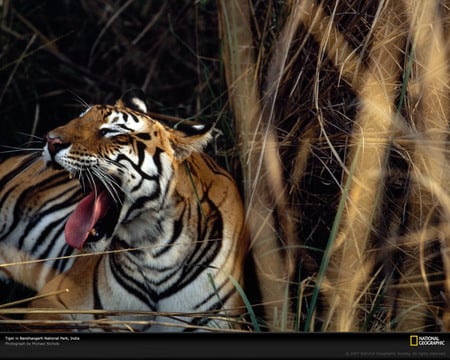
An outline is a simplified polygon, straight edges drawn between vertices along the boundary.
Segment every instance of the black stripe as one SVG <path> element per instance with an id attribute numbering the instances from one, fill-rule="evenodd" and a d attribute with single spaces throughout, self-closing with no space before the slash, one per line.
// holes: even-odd
<path id="1" fill-rule="evenodd" d="M 27 225 L 23 234 L 19 240 L 19 244 L 20 248 L 23 246 L 24 242 L 27 237 L 29 232 L 31 232 L 33 228 L 37 226 L 39 222 L 47 216 L 51 214 L 55 214 L 55 216 L 58 216 L 58 211 L 66 208 L 71 206 L 79 201 L 78 194 L 76 194 L 66 199 L 59 198 L 63 201 L 58 204 L 53 205 L 52 207 L 44 211 L 37 211 L 31 218 Z M 53 222 L 48 224 L 39 239 L 32 248 L 32 252 L 36 250 L 40 245 L 41 239 L 45 239 L 45 235 L 51 230 L 54 225 L 66 220 L 67 216 L 65 216 Z"/>
<path id="2" fill-rule="evenodd" d="M 151 135 L 147 133 L 139 133 L 135 134 L 136 137 L 142 140 L 146 141 L 151 140 Z"/>
<path id="3" fill-rule="evenodd" d="M 122 124 L 121 124 L 117 126 L 127 131 L 132 132 L 133 130 L 133 129 L 126 126 Z"/>
<path id="4" fill-rule="evenodd" d="M 70 262 L 74 260 L 73 258 L 65 258 L 58 260 L 56 264 L 54 265 L 57 265 L 56 270 L 60 272 L 67 270 L 67 268 Z M 74 248 L 73 248 L 66 243 L 65 243 L 60 250 L 59 254 L 58 252 L 58 257 L 67 257 L 74 254 Z"/>
<path id="5" fill-rule="evenodd" d="M 110 268 L 113 275 L 116 280 L 126 291 L 128 293 L 139 299 L 139 300 L 147 305 L 150 310 L 155 310 L 154 302 L 157 297 L 156 293 L 151 289 L 144 283 L 138 282 L 133 274 L 128 274 L 126 270 L 133 272 L 134 269 L 127 269 L 125 263 L 122 258 L 120 258 L 124 256 L 123 254 L 120 256 L 110 256 L 109 259 Z"/>
<path id="6" fill-rule="evenodd" d="M 140 141 L 135 141 L 136 145 L 137 152 L 138 158 L 138 167 L 141 168 L 146 156 L 146 144 Z M 157 164 L 158 174 L 160 173 L 160 166 L 159 168 Z M 157 155 L 156 152 L 155 155 Z"/>
<path id="7" fill-rule="evenodd" d="M 185 260 L 180 282 L 176 283 L 160 294 L 161 297 L 168 297 L 177 292 L 187 285 L 201 273 L 207 269 L 209 265 L 219 252 L 222 246 L 222 236 L 223 226 L 222 219 L 220 215 L 212 202 L 208 200 L 212 209 L 212 214 L 218 213 L 218 219 L 215 221 L 208 237 L 207 228 L 208 223 L 207 221 L 205 229 L 197 228 L 197 239 L 195 249 L 191 255 Z M 202 216 L 200 213 L 197 217 L 200 223 Z M 197 206 L 197 211 L 200 212 L 200 210 Z"/>
<path id="8" fill-rule="evenodd" d="M 226 295 L 222 296 L 211 306 L 206 311 L 211 311 L 215 315 L 214 311 L 221 310 L 223 306 L 224 303 L 235 293 L 235 289 L 231 289 Z M 192 318 L 189 324 L 197 326 L 206 326 L 209 322 L 213 322 L 216 320 L 212 319 L 211 319 L 206 316 L 204 317 L 196 317 Z M 182 331 L 185 332 L 190 332 L 197 331 L 199 330 L 194 327 L 187 327 Z M 213 291 L 212 295 L 216 296 L 218 295 L 214 292 Z"/>
<path id="9" fill-rule="evenodd" d="M 103 309 L 103 305 L 101 301 L 101 297 L 99 291 L 99 280 L 98 282 L 99 269 L 101 262 L 102 258 L 99 258 L 94 268 L 92 286 L 92 291 L 94 303 L 94 309 Z M 99 314 L 94 314 L 94 318 L 97 319 L 101 319 L 105 317 Z"/>
<path id="10" fill-rule="evenodd" d="M 40 153 L 32 153 L 32 154 L 25 156 L 21 162 L 8 173 L 0 180 L 0 189 L 2 189 L 6 184 L 17 176 L 23 171 L 27 169 L 30 166 L 40 157 Z"/>
<path id="11" fill-rule="evenodd" d="M 157 180 L 159 176 L 155 175 L 149 175 L 141 171 L 141 168 L 130 160 L 128 157 L 123 154 L 119 154 L 116 161 L 119 162 L 124 160 L 130 164 L 136 172 L 140 174 L 144 179 L 151 180 Z"/>
<path id="12" fill-rule="evenodd" d="M 3 236 L 0 237 L 0 241 L 10 234 L 10 233 L 16 226 L 19 220 L 19 217 L 14 215 L 14 210 L 16 206 L 14 206 L 13 213 L 13 221 L 10 227 L 10 230 L 6 232 Z M 10 193 L 15 191 L 15 190 L 18 185 L 16 185 L 9 189 L 0 201 L 0 210 L 1 208 L 4 212 L 4 208 L 3 204 L 9 196 Z M 1 230 L 0 232 L 3 233 L 7 224 L 6 225 L 6 221 L 2 226 Z"/>
<path id="13" fill-rule="evenodd" d="M 39 183 L 34 184 L 22 191 L 18 197 L 15 201 L 15 205 L 13 209 L 13 221 L 11 225 L 10 230 L 0 238 L 0 240 L 4 239 L 16 227 L 23 215 L 22 212 L 22 204 L 26 203 L 25 199 L 38 192 L 42 192 L 49 188 L 51 189 L 54 187 L 67 182 L 67 176 L 64 172 L 59 172 L 43 179 Z M 20 250 L 22 248 L 25 236 L 23 236 L 19 241 L 17 246 Z M 2 204 L 8 196 L 14 189 L 12 189 L 3 197 L 0 207 Z M 30 228 L 30 223 L 33 222 L 33 218 L 27 227 L 28 231 L 34 224 Z M 62 195 L 58 194 L 53 198 L 57 198 Z M 38 208 L 35 213 L 39 212 Z M 27 231 L 24 232 L 27 234 Z"/>
<path id="14" fill-rule="evenodd" d="M 222 301 L 222 303 L 221 308 L 226 300 L 224 297 L 219 295 L 221 291 L 222 291 L 225 286 L 230 285 L 232 286 L 231 290 L 229 291 L 231 294 L 237 292 L 236 291 L 236 290 L 234 286 L 233 286 L 228 278 L 226 278 L 219 287 L 215 286 L 215 289 L 210 294 L 194 307 L 194 309 L 198 310 L 199 308 L 207 303 L 214 297 L 219 298 L 225 301 Z M 211 283 L 211 288 L 213 288 L 213 286 Z M 227 295 L 229 298 L 230 294 Z"/>
<path id="15" fill-rule="evenodd" d="M 139 120 L 137 116 L 131 113 L 128 113 L 128 114 L 137 124 L 139 121 Z"/>
<path id="16" fill-rule="evenodd" d="M 223 170 L 223 168 L 219 167 L 217 163 L 210 157 L 208 155 L 201 153 L 203 154 L 200 154 L 202 159 L 204 160 L 210 170 L 216 175 L 222 176 L 227 178 L 233 182 L 234 184 L 234 179 L 231 175 L 231 174 Z M 192 161 L 193 163 L 197 163 L 196 162 L 193 158 Z M 221 181 L 219 180 L 215 180 L 219 182 Z"/>
<path id="17" fill-rule="evenodd" d="M 161 192 L 161 185 L 159 181 L 162 169 L 161 158 L 161 154 L 163 153 L 163 149 L 157 148 L 153 157 L 154 162 L 157 169 L 157 175 L 153 176 L 150 176 L 140 170 L 140 168 L 135 167 L 135 164 L 129 161 L 135 168 L 136 172 L 142 175 L 141 180 L 130 192 L 135 192 L 141 187 L 144 180 L 150 180 L 155 181 L 156 187 L 155 191 L 149 196 L 143 196 L 136 200 L 133 204 L 127 211 L 125 218 L 127 220 L 131 213 L 136 209 L 144 208 L 145 203 L 150 202 L 156 200 L 160 196 Z M 142 165 L 143 160 L 139 159 L 139 161 Z M 145 151 L 140 155 L 145 156 Z M 167 189 L 164 190 L 167 192 Z"/>
<path id="18" fill-rule="evenodd" d="M 195 251 L 188 260 L 188 263 L 192 264 L 196 264 L 205 259 L 205 255 L 214 247 L 214 251 L 208 259 L 208 263 L 214 258 L 220 250 L 223 236 L 223 223 L 221 215 L 218 208 L 216 206 L 208 197 L 207 190 L 201 200 L 202 207 L 203 209 L 208 208 L 210 209 L 207 216 L 198 206 L 197 209 L 198 212 L 197 217 L 198 220 L 197 224 L 198 228 L 197 230 L 198 238 L 203 240 L 201 242 L 197 242 Z M 208 225 L 212 223 L 213 225 L 208 236 Z M 203 206 L 205 203 L 209 206 Z"/>
<path id="19" fill-rule="evenodd" d="M 158 251 L 156 252 L 154 256 L 158 257 L 162 255 L 172 248 L 173 245 L 180 235 L 183 229 L 183 218 L 187 207 L 183 207 L 183 209 L 181 213 L 179 218 L 173 223 L 173 232 L 171 238 L 167 244 Z"/>
<path id="20" fill-rule="evenodd" d="M 58 239 L 61 234 L 64 224 L 64 219 L 58 219 L 58 220 L 48 223 L 44 230 L 41 233 L 38 239 L 35 240 L 31 252 L 34 257 L 38 257 L 40 259 L 46 259 L 49 255 L 55 244 L 54 245 L 55 238 Z M 53 230 L 59 227 L 59 230 L 54 238 L 49 242 L 49 233 Z M 47 243 L 47 245 L 43 252 L 37 254 L 42 245 Z"/>
<path id="21" fill-rule="evenodd" d="M 133 219 L 129 219 L 130 214 L 136 209 L 140 209 L 144 208 L 145 203 L 155 200 L 158 196 L 159 194 L 158 192 L 154 192 L 151 196 L 143 196 L 134 201 L 132 206 L 130 206 L 125 217 L 124 218 L 124 223 L 128 222 L 129 221 Z"/>

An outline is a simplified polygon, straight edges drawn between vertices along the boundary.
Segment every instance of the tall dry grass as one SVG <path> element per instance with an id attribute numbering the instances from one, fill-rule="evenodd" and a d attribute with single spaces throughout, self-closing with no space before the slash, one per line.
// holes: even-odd
<path id="1" fill-rule="evenodd" d="M 224 59 L 230 98 L 239 135 L 249 227 L 252 235 L 253 252 L 268 325 L 272 330 L 339 331 L 381 330 L 392 331 L 444 330 L 448 328 L 449 271 L 448 242 L 448 153 L 449 77 L 448 68 L 449 42 L 445 35 L 449 24 L 449 3 L 444 1 L 412 2 L 383 1 L 375 2 L 339 1 L 325 3 L 308 0 L 286 2 L 284 20 L 279 28 L 270 30 L 276 35 L 261 35 L 257 28 L 275 12 L 273 2 L 261 10 L 261 4 L 232 1 L 219 1 Z M 261 61 L 257 54 L 270 53 L 270 61 Z M 255 19 L 253 14 L 266 12 L 267 19 Z"/>

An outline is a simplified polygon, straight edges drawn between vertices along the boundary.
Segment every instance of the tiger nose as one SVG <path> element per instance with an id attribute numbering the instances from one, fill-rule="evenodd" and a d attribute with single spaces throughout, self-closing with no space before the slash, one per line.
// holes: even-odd
<path id="1" fill-rule="evenodd" d="M 49 153 L 52 155 L 56 154 L 58 151 L 65 147 L 61 138 L 57 136 L 52 136 L 51 134 L 47 134 L 45 137 L 45 139 L 47 143 Z"/>

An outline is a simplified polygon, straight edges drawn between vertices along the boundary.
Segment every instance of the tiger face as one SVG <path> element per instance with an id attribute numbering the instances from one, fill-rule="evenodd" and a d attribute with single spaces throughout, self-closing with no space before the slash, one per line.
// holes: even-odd
<path id="1" fill-rule="evenodd" d="M 209 128 L 203 124 L 180 130 L 171 129 L 147 115 L 145 103 L 136 92 L 131 92 L 113 105 L 97 105 L 90 107 L 79 116 L 68 123 L 49 132 L 46 136 L 46 144 L 43 150 L 43 157 L 47 164 L 57 168 L 64 168 L 73 177 L 78 179 L 86 195 L 80 202 L 68 220 L 65 229 L 65 239 L 72 247 L 92 251 L 102 251 L 109 248 L 114 235 L 121 224 L 138 224 L 144 212 L 148 218 L 166 206 L 171 197 L 173 175 L 180 163 L 194 151 L 201 149 L 209 139 Z"/>

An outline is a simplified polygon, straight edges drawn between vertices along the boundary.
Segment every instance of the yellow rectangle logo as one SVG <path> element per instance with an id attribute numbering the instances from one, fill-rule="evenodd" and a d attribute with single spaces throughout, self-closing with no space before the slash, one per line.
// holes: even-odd
<path id="1" fill-rule="evenodd" d="M 418 340 L 418 335 L 410 335 L 410 347 L 417 347 L 419 343 Z"/>

